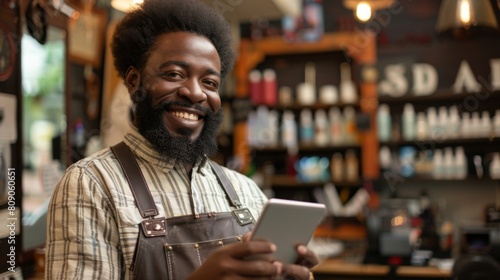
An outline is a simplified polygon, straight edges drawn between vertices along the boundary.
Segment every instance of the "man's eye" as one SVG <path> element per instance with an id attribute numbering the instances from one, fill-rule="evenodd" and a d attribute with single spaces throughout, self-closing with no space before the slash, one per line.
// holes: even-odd
<path id="1" fill-rule="evenodd" d="M 174 78 L 180 78 L 181 76 L 181 74 L 177 72 L 168 72 L 164 74 L 165 77 Z"/>
<path id="2" fill-rule="evenodd" d="M 205 83 L 206 84 L 216 89 L 220 88 L 219 87 L 218 83 L 217 83 L 214 81 L 210 80 L 206 80 Z"/>

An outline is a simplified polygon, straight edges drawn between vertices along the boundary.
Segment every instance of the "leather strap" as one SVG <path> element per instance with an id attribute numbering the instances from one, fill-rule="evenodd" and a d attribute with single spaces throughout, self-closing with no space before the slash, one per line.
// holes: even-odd
<path id="1" fill-rule="evenodd" d="M 123 141 L 109 148 L 115 155 L 123 170 L 135 200 L 135 202 L 143 218 L 153 217 L 159 214 L 151 194 L 134 156 L 131 150 Z"/>
<path id="2" fill-rule="evenodd" d="M 220 165 L 209 159 L 209 163 L 216 175 L 220 184 L 223 188 L 228 196 L 233 207 L 238 208 L 240 208 L 242 205 L 234 188 L 232 184 L 229 179 L 220 166 Z"/>

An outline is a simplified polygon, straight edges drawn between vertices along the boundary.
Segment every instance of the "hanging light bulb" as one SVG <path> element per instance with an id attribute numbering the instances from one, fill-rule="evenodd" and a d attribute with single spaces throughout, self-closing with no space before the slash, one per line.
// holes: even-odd
<path id="1" fill-rule="evenodd" d="M 115 9 L 123 12 L 127 12 L 131 9 L 135 8 L 138 5 L 142 4 L 144 0 L 112 0 L 111 2 L 111 6 Z"/>
<path id="2" fill-rule="evenodd" d="M 470 4 L 469 0 L 460 0 L 459 7 L 459 18 L 462 24 L 466 26 L 470 25 L 471 17 L 471 13 Z"/>
<path id="3" fill-rule="evenodd" d="M 498 34 L 498 23 L 492 6 L 490 0 L 443 0 L 439 12 L 436 28 L 437 32 L 442 35 L 450 35 L 454 37 L 468 37 L 478 35 L 487 35 Z"/>
<path id="4" fill-rule="evenodd" d="M 371 19 L 377 10 L 386 9 L 390 7 L 390 6 L 394 4 L 395 0 L 343 0 L 343 3 L 346 8 L 353 10 L 356 19 L 362 22 L 366 22 Z"/>
<path id="5" fill-rule="evenodd" d="M 361 2 L 357 5 L 355 14 L 358 20 L 365 22 L 369 20 L 371 18 L 372 14 L 372 10 L 370 4 L 366 2 Z"/>

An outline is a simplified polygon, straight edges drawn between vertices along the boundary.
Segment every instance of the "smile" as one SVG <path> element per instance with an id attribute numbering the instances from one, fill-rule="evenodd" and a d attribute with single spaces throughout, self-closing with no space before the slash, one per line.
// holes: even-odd
<path id="1" fill-rule="evenodd" d="M 169 113 L 177 117 L 189 120 L 197 121 L 200 118 L 199 115 L 191 113 L 176 111 L 170 111 Z"/>

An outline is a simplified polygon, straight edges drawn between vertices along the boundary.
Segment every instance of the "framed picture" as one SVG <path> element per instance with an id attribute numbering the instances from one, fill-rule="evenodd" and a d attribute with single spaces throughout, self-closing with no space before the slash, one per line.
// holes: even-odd
<path id="1" fill-rule="evenodd" d="M 104 48 L 103 44 L 107 20 L 106 12 L 104 10 L 94 9 L 89 12 L 82 12 L 79 17 L 70 24 L 69 33 L 69 56 L 71 61 L 82 64 L 90 64 L 96 68 L 100 68 Z"/>

